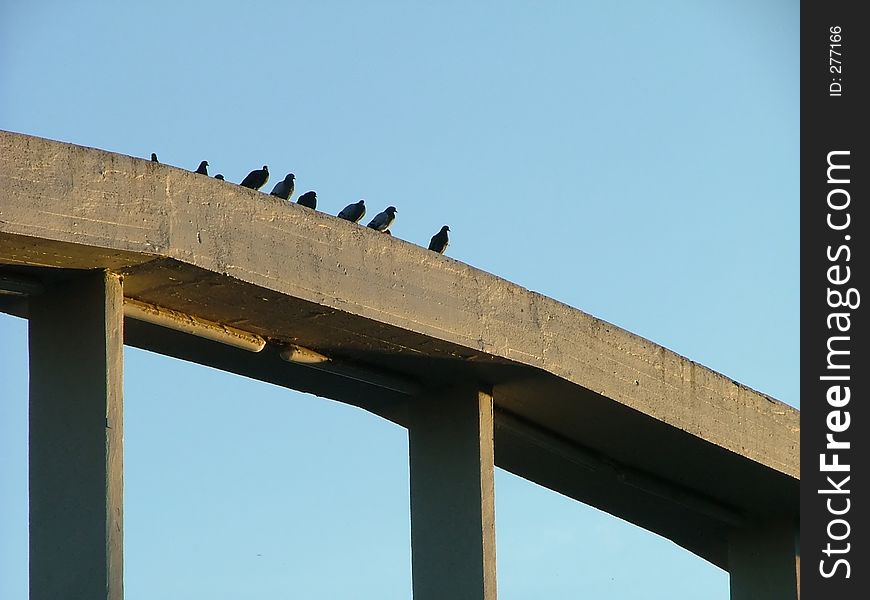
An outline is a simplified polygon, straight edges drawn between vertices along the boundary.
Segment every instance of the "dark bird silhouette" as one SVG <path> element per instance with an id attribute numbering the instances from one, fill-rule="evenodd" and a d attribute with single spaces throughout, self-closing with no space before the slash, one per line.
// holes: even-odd
<path id="1" fill-rule="evenodd" d="M 315 191 L 310 191 L 303 194 L 298 198 L 297 203 L 298 204 L 312 209 L 316 209 L 317 198 Z"/>
<path id="2" fill-rule="evenodd" d="M 340 218 L 356 223 L 362 219 L 366 212 L 364 200 L 360 200 L 359 202 L 350 204 L 340 211 L 337 216 Z"/>
<path id="3" fill-rule="evenodd" d="M 207 161 L 203 160 L 199 165 L 195 172 L 198 174 L 208 175 L 207 168 L 209 165 Z"/>
<path id="4" fill-rule="evenodd" d="M 221 174 L 216 174 L 214 178 L 219 180 L 224 181 L 225 179 L 223 175 Z"/>
<path id="5" fill-rule="evenodd" d="M 269 174 L 267 165 L 264 165 L 262 169 L 251 171 L 243 180 L 240 185 L 251 189 L 258 190 L 268 181 Z"/>
<path id="6" fill-rule="evenodd" d="M 431 239 L 428 249 L 443 254 L 445 251 L 449 243 L 448 235 L 449 227 L 445 224 Z"/>
<path id="7" fill-rule="evenodd" d="M 277 183 L 271 192 L 271 195 L 287 200 L 291 197 L 294 191 L 295 185 L 294 181 L 296 176 L 292 173 L 288 173 L 282 181 Z"/>
<path id="8" fill-rule="evenodd" d="M 395 207 L 391 206 L 384 211 L 375 216 L 369 223 L 367 227 L 383 232 L 388 229 L 395 219 L 395 216 L 397 211 Z"/>
<path id="9" fill-rule="evenodd" d="M 157 163 L 155 162 L 159 162 L 158 159 L 157 154 L 155 153 L 151 153 L 151 161 Z"/>

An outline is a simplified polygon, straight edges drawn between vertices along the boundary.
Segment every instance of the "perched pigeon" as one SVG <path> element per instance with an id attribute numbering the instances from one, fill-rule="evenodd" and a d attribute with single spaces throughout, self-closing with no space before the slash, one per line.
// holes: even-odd
<path id="1" fill-rule="evenodd" d="M 298 198 L 297 203 L 298 204 L 312 209 L 316 209 L 316 204 L 317 200 L 315 191 L 310 191 L 303 194 Z"/>
<path id="2" fill-rule="evenodd" d="M 151 161 L 157 163 L 155 162 L 159 162 L 158 159 L 157 154 L 155 153 L 151 153 Z"/>
<path id="3" fill-rule="evenodd" d="M 225 179 L 223 175 L 222 174 L 218 174 L 214 176 L 214 178 L 219 180 L 224 181 Z"/>
<path id="4" fill-rule="evenodd" d="M 428 249 L 443 254 L 445 251 L 449 243 L 448 235 L 449 227 L 445 224 L 431 239 Z"/>
<path id="5" fill-rule="evenodd" d="M 364 200 L 360 200 L 359 202 L 350 204 L 340 211 L 337 216 L 340 218 L 356 223 L 360 221 L 365 214 L 366 210 L 365 207 Z"/>
<path id="6" fill-rule="evenodd" d="M 258 190 L 268 181 L 269 174 L 267 165 L 264 165 L 262 169 L 251 171 L 243 180 L 240 185 L 251 189 Z"/>
<path id="7" fill-rule="evenodd" d="M 294 181 L 296 176 L 292 173 L 289 173 L 282 181 L 275 185 L 271 193 L 271 195 L 287 200 L 291 197 L 294 191 L 295 185 Z"/>
<path id="8" fill-rule="evenodd" d="M 199 165 L 195 172 L 198 174 L 208 175 L 207 169 L 208 165 L 207 161 L 203 160 Z"/>
<path id="9" fill-rule="evenodd" d="M 395 219 L 395 215 L 397 211 L 395 207 L 391 206 L 384 211 L 375 216 L 368 225 L 368 227 L 383 232 L 388 229 Z"/>

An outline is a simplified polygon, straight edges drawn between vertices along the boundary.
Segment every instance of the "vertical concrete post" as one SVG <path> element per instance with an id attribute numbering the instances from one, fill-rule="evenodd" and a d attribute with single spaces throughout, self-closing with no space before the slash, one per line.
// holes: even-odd
<path id="1" fill-rule="evenodd" d="M 732 532 L 729 538 L 729 564 L 731 600 L 799 600 L 799 573 L 800 557 L 798 543 L 799 536 L 795 527 L 789 523 L 765 523 L 753 528 Z"/>
<path id="2" fill-rule="evenodd" d="M 410 489 L 413 596 L 415 600 L 496 600 L 496 584 L 494 490 L 493 407 L 492 397 L 473 386 L 463 386 L 409 401 L 409 420 Z"/>
<path id="3" fill-rule="evenodd" d="M 31 297 L 29 320 L 30 391 L 29 439 L 30 599 L 84 598 L 116 600 L 123 599 L 122 526 L 122 431 L 123 297 L 120 278 L 105 271 L 92 271 L 47 288 L 43 294 Z"/>

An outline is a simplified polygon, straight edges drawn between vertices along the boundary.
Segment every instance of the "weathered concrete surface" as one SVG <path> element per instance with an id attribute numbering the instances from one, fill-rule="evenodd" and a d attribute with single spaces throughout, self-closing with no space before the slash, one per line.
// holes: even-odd
<path id="1" fill-rule="evenodd" d="M 613 325 L 457 261 L 333 217 L 280 201 L 267 195 L 150 161 L 14 134 L 0 133 L 0 264 L 7 270 L 46 276 L 34 267 L 109 268 L 125 275 L 125 295 L 256 333 L 274 341 L 294 342 L 331 356 L 409 377 L 429 386 L 466 377 L 492 387 L 496 411 L 496 464 L 658 532 L 720 565 L 727 565 L 727 531 L 737 517 L 796 516 L 799 469 L 799 411 Z M 285 385 L 289 366 L 224 348 L 206 349 L 198 341 L 163 343 L 164 333 L 147 330 L 130 342 Z M 305 379 L 309 392 L 365 405 L 359 398 L 377 396 L 369 390 L 350 395 L 315 377 Z M 391 404 L 370 408 L 401 423 L 406 416 L 401 399 L 386 396 Z M 508 414 L 533 427 L 534 435 L 502 424 L 497 415 Z M 594 458 L 591 468 L 571 453 Z"/>
<path id="2" fill-rule="evenodd" d="M 479 392 L 473 385 L 463 385 L 425 395 L 409 403 L 409 440 L 411 531 L 413 594 L 415 600 L 465 599 L 470 600 L 496 600 L 496 575 L 493 398 L 488 394 Z"/>
<path id="3" fill-rule="evenodd" d="M 97 270 L 49 287 L 31 302 L 29 328 L 30 367 L 29 470 L 30 557 L 30 598 L 34 600 L 62 598 L 101 598 L 116 600 L 123 599 L 123 378 L 123 294 L 118 276 Z"/>

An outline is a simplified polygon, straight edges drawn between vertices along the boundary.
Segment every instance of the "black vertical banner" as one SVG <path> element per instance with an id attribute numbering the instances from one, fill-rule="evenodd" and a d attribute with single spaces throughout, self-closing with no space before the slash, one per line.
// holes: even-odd
<path id="1" fill-rule="evenodd" d="M 870 23 L 858 14 L 861 3 L 812 0 L 801 5 L 801 471 L 800 581 L 803 600 L 844 600 L 870 597 L 870 533 L 868 527 L 870 476 L 870 410 L 870 358 L 867 354 L 870 293 L 867 287 L 869 264 L 867 249 L 870 235 L 868 127 L 870 102 L 867 92 L 868 67 L 867 46 Z"/>

